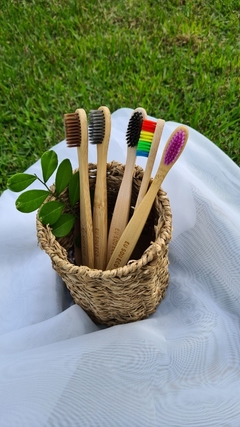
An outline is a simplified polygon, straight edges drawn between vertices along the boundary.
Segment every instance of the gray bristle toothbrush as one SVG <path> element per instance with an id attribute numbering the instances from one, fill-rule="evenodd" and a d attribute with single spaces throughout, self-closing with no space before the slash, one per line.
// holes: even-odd
<path id="1" fill-rule="evenodd" d="M 94 260 L 96 269 L 105 270 L 107 259 L 107 244 L 108 222 L 107 182 L 106 180 L 107 168 L 107 158 L 109 142 L 111 130 L 111 114 L 109 110 L 106 106 L 102 106 L 97 110 L 91 110 L 89 113 L 89 142 L 97 145 L 97 171 L 93 207 L 93 221 L 94 243 Z"/>

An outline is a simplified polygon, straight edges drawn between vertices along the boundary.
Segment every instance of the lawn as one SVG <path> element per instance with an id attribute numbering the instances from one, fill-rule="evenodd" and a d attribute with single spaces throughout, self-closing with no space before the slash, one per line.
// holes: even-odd
<path id="1" fill-rule="evenodd" d="M 7 178 L 14 173 L 24 170 L 39 158 L 44 151 L 64 138 L 63 115 L 81 106 L 87 111 L 105 104 L 113 111 L 119 108 L 143 106 L 150 115 L 187 124 L 206 135 L 240 165 L 240 150 L 239 146 L 240 122 L 239 90 L 240 84 L 240 0 L 192 0 L 151 0 L 67 0 L 21 0 L 2 0 L 0 15 L 0 80 L 1 100 L 0 129 L 0 192 L 6 188 Z"/>

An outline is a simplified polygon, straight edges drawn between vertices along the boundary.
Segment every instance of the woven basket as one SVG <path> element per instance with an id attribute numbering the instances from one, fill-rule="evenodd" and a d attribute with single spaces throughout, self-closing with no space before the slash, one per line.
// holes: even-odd
<path id="1" fill-rule="evenodd" d="M 122 267 L 106 271 L 91 269 L 85 266 L 77 266 L 69 261 L 69 251 L 73 246 L 73 232 L 63 238 L 58 239 L 53 235 L 49 226 L 43 226 L 37 215 L 37 235 L 40 246 L 51 258 L 53 268 L 62 278 L 70 292 L 74 302 L 82 307 L 88 314 L 94 322 L 109 326 L 131 322 L 147 318 L 151 314 L 155 312 L 156 308 L 164 296 L 169 282 L 168 262 L 168 245 L 171 238 L 172 226 L 172 216 L 169 201 L 164 191 L 160 188 L 140 238 L 128 264 Z M 117 195 L 123 176 L 124 166 L 116 162 L 107 163 L 108 209 L 109 223 L 113 210 Z M 143 174 L 142 168 L 136 166 L 133 177 L 131 206 L 135 205 L 136 200 Z M 94 189 L 96 177 L 96 164 L 89 164 L 89 170 L 90 188 Z M 67 191 L 61 195 L 67 198 Z M 131 216 L 133 211 L 131 208 Z"/>

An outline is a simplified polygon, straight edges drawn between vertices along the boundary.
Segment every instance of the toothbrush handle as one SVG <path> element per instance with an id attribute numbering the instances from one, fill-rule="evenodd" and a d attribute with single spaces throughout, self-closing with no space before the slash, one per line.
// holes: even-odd
<path id="1" fill-rule="evenodd" d="M 135 147 L 129 147 L 128 152 L 127 159 L 124 173 L 122 181 L 114 208 L 112 219 L 108 236 L 108 243 L 107 260 L 109 260 L 115 248 L 117 243 L 123 232 L 126 226 L 128 221 L 130 208 L 132 188 L 132 180 L 133 172 L 135 164 L 136 156 L 136 151 Z"/>
<path id="2" fill-rule="evenodd" d="M 105 269 L 107 256 L 107 195 L 106 172 L 106 159 L 102 157 L 100 152 L 101 148 L 100 144 L 97 148 L 98 151 L 97 174 L 94 197 L 93 218 L 94 247 L 94 256 L 95 268 L 103 270 Z"/>
<path id="3" fill-rule="evenodd" d="M 79 173 L 80 185 L 80 223 L 81 241 L 82 263 L 90 268 L 94 268 L 94 255 L 93 236 L 93 232 L 92 215 L 89 185 L 88 169 L 87 154 L 85 155 L 82 151 L 79 155 L 79 159 L 80 169 Z"/>

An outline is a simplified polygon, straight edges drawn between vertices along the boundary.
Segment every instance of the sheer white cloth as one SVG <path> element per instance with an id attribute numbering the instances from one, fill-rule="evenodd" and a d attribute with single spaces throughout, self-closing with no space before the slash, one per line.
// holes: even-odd
<path id="1" fill-rule="evenodd" d="M 166 296 L 154 315 L 143 321 L 107 328 L 96 326 L 81 308 L 74 305 L 61 280 L 52 269 L 49 258 L 37 245 L 35 226 L 35 213 L 26 215 L 18 212 L 14 204 L 17 195 L 6 190 L 0 199 L 0 427 L 68 427 L 75 426 L 92 427 L 217 426 L 240 427 L 240 169 L 220 150 L 201 134 L 190 128 L 190 137 L 186 148 L 162 186 L 168 193 L 172 207 L 174 232 L 170 248 L 170 269 L 171 279 Z M 125 132 L 132 109 L 120 109 L 112 114 L 112 133 L 108 158 L 125 163 Z M 68 149 L 64 141 L 53 147 L 61 159 L 68 157 L 76 167 L 77 158 L 75 149 Z M 165 127 L 158 158 L 170 133 L 179 124 L 168 121 Z M 96 147 L 90 146 L 90 161 L 96 161 Z M 39 162 L 30 168 L 30 172 L 40 172 Z M 137 162 L 143 166 L 146 159 L 139 158 Z"/>

